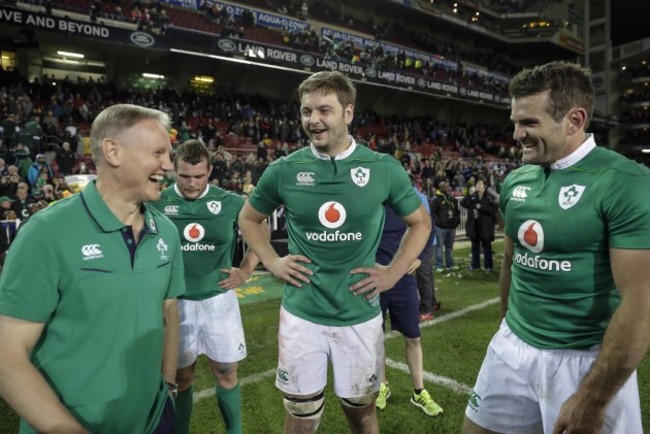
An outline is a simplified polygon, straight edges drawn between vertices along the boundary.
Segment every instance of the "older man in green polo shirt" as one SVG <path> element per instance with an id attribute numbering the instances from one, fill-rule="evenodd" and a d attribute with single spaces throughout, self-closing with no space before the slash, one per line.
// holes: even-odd
<path id="1" fill-rule="evenodd" d="M 90 136 L 93 158 L 97 166 L 97 179 L 78 194 L 59 202 L 31 218 L 12 245 L 0 282 L 0 394 L 21 417 L 20 433 L 170 433 L 173 427 L 173 410 L 166 382 L 174 383 L 178 342 L 178 320 L 175 297 L 185 292 L 184 273 L 179 237 L 173 223 L 145 203 L 160 199 L 158 182 L 172 166 L 170 160 L 169 119 L 163 112 L 132 105 L 114 105 L 100 113 L 93 124 Z"/>

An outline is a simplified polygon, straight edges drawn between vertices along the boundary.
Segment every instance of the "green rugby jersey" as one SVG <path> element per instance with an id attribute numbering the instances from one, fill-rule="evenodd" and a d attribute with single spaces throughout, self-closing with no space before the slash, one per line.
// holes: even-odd
<path id="1" fill-rule="evenodd" d="M 305 265 L 313 271 L 310 284 L 303 283 L 301 288 L 286 284 L 282 304 L 291 313 L 306 320 L 323 325 L 342 326 L 358 324 L 369 320 L 380 313 L 379 296 L 369 300 L 351 293 L 348 287 L 367 275 L 351 275 L 350 270 L 357 267 L 372 267 L 375 263 L 375 255 L 382 233 L 384 218 L 383 202 L 388 202 L 401 217 L 413 213 L 421 203 L 411 186 L 408 176 L 399 162 L 388 155 L 376 153 L 353 142 L 347 150 L 333 158 L 318 153 L 312 145 L 273 162 L 264 173 L 249 200 L 255 210 L 268 215 L 282 203 L 286 208 L 289 253 L 309 257 L 313 263 Z"/>
<path id="2" fill-rule="evenodd" d="M 208 185 L 205 192 L 197 199 L 191 200 L 185 199 L 175 184 L 163 191 L 160 200 L 151 204 L 171 219 L 180 234 L 185 266 L 186 292 L 180 298 L 195 300 L 203 300 L 224 292 L 218 282 L 228 277 L 227 273 L 220 272 L 221 268 L 231 268 L 237 240 L 237 219 L 244 202 L 241 196 L 214 186 Z"/>
<path id="3" fill-rule="evenodd" d="M 161 372 L 163 352 L 163 300 L 175 297 L 184 291 L 183 265 L 178 234 L 171 222 L 155 210 L 144 204 L 145 227 L 136 246 L 129 227 L 119 221 L 104 202 L 93 181 L 81 192 L 36 213 L 20 231 L 10 249 L 0 280 L 0 314 L 44 324 L 43 332 L 31 355 L 32 363 L 43 375 L 65 407 L 92 433 L 152 433 L 159 422 L 168 394 Z M 22 420 L 20 433 L 36 432 Z"/>
<path id="4" fill-rule="evenodd" d="M 647 199 L 650 188 L 650 170 L 612 151 L 597 146 L 590 134 L 588 140 L 576 151 L 550 168 L 527 164 L 507 175 L 500 197 L 500 207 L 506 221 L 505 232 L 514 242 L 512 275 L 506 322 L 517 336 L 534 347 L 584 349 L 601 343 L 608 323 L 620 300 L 611 271 L 609 248 L 630 249 L 650 249 L 650 203 Z"/>

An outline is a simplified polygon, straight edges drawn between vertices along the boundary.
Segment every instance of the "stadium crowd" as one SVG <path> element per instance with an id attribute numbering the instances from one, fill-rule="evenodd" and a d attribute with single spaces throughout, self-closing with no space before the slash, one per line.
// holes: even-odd
<path id="1" fill-rule="evenodd" d="M 305 146 L 306 140 L 300 126 L 297 103 L 274 101 L 261 96 L 230 93 L 209 97 L 170 88 L 147 91 L 119 90 L 111 83 L 81 80 L 54 81 L 47 77 L 29 82 L 15 71 L 0 71 L 0 199 L 5 198 L 3 220 L 24 219 L 53 201 L 69 195 L 70 191 L 65 182 L 65 175 L 94 174 L 95 168 L 89 154 L 87 130 L 94 117 L 105 107 L 120 102 L 124 102 L 157 108 L 168 113 L 173 121 L 172 140 L 176 145 L 191 138 L 199 138 L 209 146 L 214 167 L 210 182 L 237 193 L 249 194 L 270 162 Z M 350 132 L 370 148 L 395 155 L 421 190 L 432 200 L 441 181 L 449 182 L 454 195 L 465 195 L 479 178 L 483 178 L 498 190 L 503 177 L 517 165 L 519 151 L 505 129 L 494 125 L 445 124 L 430 117 L 400 119 L 395 116 L 381 116 L 371 112 L 362 112 L 356 117 Z M 11 232 L 4 238 L 8 241 L 14 236 Z"/>

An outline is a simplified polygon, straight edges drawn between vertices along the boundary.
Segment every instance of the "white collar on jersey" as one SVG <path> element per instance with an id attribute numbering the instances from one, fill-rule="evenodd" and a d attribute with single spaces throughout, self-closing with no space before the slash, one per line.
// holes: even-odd
<path id="1" fill-rule="evenodd" d="M 336 160 L 342 160 L 348 157 L 353 153 L 357 146 L 355 140 L 350 134 L 348 137 L 350 138 L 351 144 L 346 150 L 338 154 L 333 158 Z M 310 148 L 313 155 L 317 158 L 325 160 L 330 160 L 331 158 L 329 155 L 318 152 L 313 144 L 314 143 L 310 143 Z"/>
<path id="2" fill-rule="evenodd" d="M 575 164 L 581 160 L 592 150 L 596 147 L 596 144 L 592 133 L 588 133 L 585 141 L 573 152 L 569 155 L 557 161 L 549 166 L 553 170 L 559 170 L 567 168 Z"/>
<path id="3" fill-rule="evenodd" d="M 208 185 L 206 185 L 205 191 L 198 197 L 195 199 L 200 199 L 207 195 L 209 191 L 210 187 L 209 183 Z M 177 184 L 175 182 L 174 186 L 174 190 L 180 197 L 185 199 L 185 198 L 182 194 L 178 188 Z"/>

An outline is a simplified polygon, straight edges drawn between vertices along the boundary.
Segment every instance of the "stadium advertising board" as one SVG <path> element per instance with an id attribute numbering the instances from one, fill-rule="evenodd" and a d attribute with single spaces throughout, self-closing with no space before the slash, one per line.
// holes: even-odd
<path id="1" fill-rule="evenodd" d="M 83 37 L 103 40 L 151 49 L 169 49 L 165 38 L 158 35 L 152 35 L 146 32 L 111 27 L 100 24 L 79 21 L 66 17 L 60 17 L 0 6 L 0 25 L 12 25 L 27 28 L 64 33 L 72 37 Z"/>
<path id="2" fill-rule="evenodd" d="M 198 10 L 199 6 L 199 1 L 197 0 L 160 0 L 160 3 L 165 4 L 176 7 L 190 9 L 194 10 Z"/>
<path id="3" fill-rule="evenodd" d="M 367 65 L 353 64 L 332 58 L 270 45 L 233 38 L 220 38 L 216 45 L 220 51 L 230 55 L 238 56 L 264 63 L 273 63 L 303 69 L 308 68 L 315 71 L 322 70 L 334 70 L 342 72 L 355 79 L 378 83 L 386 84 L 397 87 L 445 96 L 451 96 L 462 99 L 476 101 L 482 101 L 500 105 L 507 105 L 510 101 L 507 97 L 487 92 L 464 88 L 455 84 L 437 81 L 429 78 L 393 71 L 380 70 Z"/>
<path id="4" fill-rule="evenodd" d="M 336 30 L 323 26 L 321 29 L 321 37 L 332 40 L 350 41 L 358 49 L 364 49 L 367 47 L 381 46 L 384 51 L 387 55 L 395 56 L 402 50 L 407 57 L 418 58 L 430 63 L 444 66 L 447 70 L 458 70 L 458 63 L 444 58 L 419 51 L 380 41 L 373 40 L 356 35 Z"/>
<path id="5" fill-rule="evenodd" d="M 289 31 L 299 30 L 300 31 L 306 31 L 310 29 L 310 26 L 307 22 L 290 18 L 286 16 L 258 10 L 251 8 L 247 8 L 240 6 L 218 1 L 208 1 L 206 5 L 213 5 L 215 4 L 224 9 L 236 20 L 239 21 L 245 11 L 247 10 L 251 12 L 253 16 L 255 24 L 261 26 L 273 28 L 282 29 Z M 166 1 L 174 2 L 174 0 L 168 0 Z"/>

